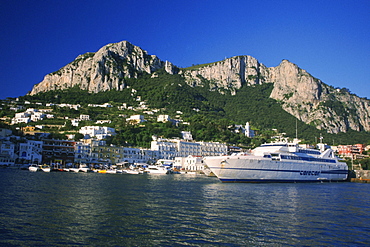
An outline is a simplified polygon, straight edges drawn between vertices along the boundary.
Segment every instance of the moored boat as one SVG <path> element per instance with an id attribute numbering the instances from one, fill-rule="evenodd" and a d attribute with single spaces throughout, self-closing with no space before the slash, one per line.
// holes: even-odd
<path id="1" fill-rule="evenodd" d="M 329 181 L 346 181 L 348 173 L 348 167 L 346 163 L 339 160 L 334 154 L 333 150 L 329 148 L 325 150 L 322 147 L 321 151 L 316 149 L 302 148 L 296 143 L 279 142 L 277 143 L 264 144 L 256 148 L 250 153 L 242 153 L 225 156 L 204 157 L 204 162 L 213 173 L 223 182 L 306 182 Z"/>
<path id="2" fill-rule="evenodd" d="M 148 165 L 150 166 L 146 167 L 144 171 L 150 174 L 168 174 L 170 173 L 170 169 L 167 167 L 163 165 Z"/>
<path id="3" fill-rule="evenodd" d="M 38 171 L 39 169 L 39 168 L 36 164 L 32 164 L 28 167 L 29 171 L 34 172 Z"/>
<path id="4" fill-rule="evenodd" d="M 44 172 L 50 172 L 51 171 L 51 167 L 47 165 L 42 165 L 38 167 Z"/>
<path id="5" fill-rule="evenodd" d="M 126 172 L 124 173 L 128 174 L 132 174 L 137 175 L 143 173 L 141 172 L 137 169 L 132 170 L 134 169 L 128 169 L 124 171 Z"/>
<path id="6" fill-rule="evenodd" d="M 113 174 L 117 173 L 117 170 L 115 169 L 108 169 L 107 168 L 106 173 Z"/>
<path id="7" fill-rule="evenodd" d="M 79 169 L 80 172 L 91 172 L 91 169 L 85 164 L 80 164 Z"/>
<path id="8" fill-rule="evenodd" d="M 69 168 L 70 173 L 71 172 L 75 172 L 78 173 L 80 170 L 81 169 L 74 167 L 73 167 Z"/>

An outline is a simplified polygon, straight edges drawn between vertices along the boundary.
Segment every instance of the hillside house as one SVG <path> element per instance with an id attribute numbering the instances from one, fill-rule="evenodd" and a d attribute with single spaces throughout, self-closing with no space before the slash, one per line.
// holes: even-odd
<path id="1" fill-rule="evenodd" d="M 83 126 L 78 132 L 84 135 L 88 135 L 88 136 L 97 138 L 99 140 L 103 139 L 110 136 L 115 135 L 115 129 L 113 128 L 102 126 Z"/>
<path id="2" fill-rule="evenodd" d="M 131 124 L 138 124 L 144 122 L 145 122 L 144 116 L 142 115 L 134 115 L 130 116 L 130 118 L 128 118 L 125 120 Z"/>

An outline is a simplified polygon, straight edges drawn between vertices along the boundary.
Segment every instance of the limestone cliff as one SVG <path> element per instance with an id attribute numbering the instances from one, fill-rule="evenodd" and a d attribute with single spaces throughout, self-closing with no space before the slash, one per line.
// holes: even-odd
<path id="1" fill-rule="evenodd" d="M 234 95 L 236 91 L 244 85 L 250 85 L 259 84 L 264 82 L 264 76 L 259 75 L 265 73 L 267 69 L 264 65 L 260 63 L 254 58 L 250 56 L 237 56 L 218 62 L 210 64 L 191 67 L 184 70 L 182 72 L 187 82 L 193 86 L 202 86 L 202 79 L 205 79 L 211 82 L 214 90 L 225 89 L 232 91 Z"/>
<path id="2" fill-rule="evenodd" d="M 212 90 L 218 90 L 221 94 L 225 90 L 229 90 L 235 95 L 238 89 L 245 85 L 249 85 L 265 83 L 274 83 L 274 88 L 270 97 L 276 100 L 282 105 L 283 109 L 307 124 L 311 124 L 315 126 L 319 129 L 324 129 L 331 133 L 345 132 L 351 129 L 359 131 L 363 130 L 370 131 L 370 101 L 351 94 L 346 90 L 333 88 L 312 76 L 307 72 L 296 65 L 284 59 L 279 66 L 269 68 L 258 62 L 255 58 L 248 56 L 237 56 L 214 63 L 205 65 L 190 67 L 182 72 L 190 86 L 202 86 L 202 79 L 207 79 L 211 85 Z"/>
<path id="3" fill-rule="evenodd" d="M 271 93 L 270 97 L 280 103 L 283 109 L 304 122 L 325 130 L 331 133 L 345 132 L 351 129 L 359 131 L 363 130 L 370 131 L 370 101 L 356 96 L 343 89 L 337 89 L 327 85 L 296 65 L 284 59 L 277 67 L 267 67 L 251 56 L 237 56 L 221 61 L 203 65 L 199 65 L 184 69 L 180 69 L 169 62 L 163 62 L 153 55 L 149 55 L 139 47 L 133 45 L 126 41 L 107 45 L 94 53 L 88 53 L 78 56 L 74 61 L 57 71 L 45 76 L 44 80 L 32 88 L 31 95 L 52 90 L 64 89 L 76 86 L 82 89 L 92 92 L 97 92 L 115 89 L 120 90 L 125 89 L 124 78 L 135 78 L 141 73 L 154 73 L 157 69 L 162 69 L 171 74 L 181 74 L 190 86 L 203 86 L 207 82 L 212 90 L 222 93 L 229 92 L 237 96 L 237 90 L 244 86 L 267 83 L 273 83 L 274 87 Z"/>
<path id="4" fill-rule="evenodd" d="M 282 103 L 282 108 L 304 122 L 315 126 L 319 129 L 324 129 L 331 133 L 345 132 L 350 129 L 361 131 L 363 130 L 370 131 L 370 101 L 366 99 L 360 98 L 344 89 L 336 89 L 313 77 L 304 70 L 284 59 L 279 66 L 273 68 L 269 68 L 269 77 L 268 81 L 274 83 L 274 88 L 270 96 Z"/>
<path id="5" fill-rule="evenodd" d="M 161 68 L 165 68 L 168 73 L 175 73 L 177 68 L 170 63 L 161 61 L 154 55 L 149 55 L 139 47 L 133 45 L 126 41 L 117 43 L 109 44 L 103 47 L 94 53 L 88 53 L 78 56 L 74 61 L 55 72 L 49 74 L 45 76 L 43 81 L 33 87 L 31 95 L 52 90 L 64 89 L 76 86 L 82 89 L 92 92 L 97 92 L 110 90 L 114 89 L 121 90 L 125 87 L 123 78 L 136 78 L 139 72 L 151 73 Z"/>

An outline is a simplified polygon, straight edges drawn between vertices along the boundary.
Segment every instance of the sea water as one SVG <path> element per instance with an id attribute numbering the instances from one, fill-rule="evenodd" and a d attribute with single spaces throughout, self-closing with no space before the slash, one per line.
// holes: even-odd
<path id="1" fill-rule="evenodd" d="M 368 246 L 370 242 L 370 184 L 342 182 L 338 183 L 316 183 L 222 184 L 217 178 L 198 175 L 171 174 L 167 175 L 144 175 L 52 172 L 48 173 L 11 169 L 0 169 L 0 246 L 7 246 Z"/>

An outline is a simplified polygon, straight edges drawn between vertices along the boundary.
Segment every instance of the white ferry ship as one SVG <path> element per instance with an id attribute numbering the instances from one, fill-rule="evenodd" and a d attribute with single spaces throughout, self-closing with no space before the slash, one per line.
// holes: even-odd
<path id="1" fill-rule="evenodd" d="M 306 182 L 329 181 L 343 181 L 347 179 L 348 173 L 348 167 L 346 163 L 339 161 L 334 154 L 333 150 L 329 148 L 324 150 L 324 144 L 321 144 L 321 150 L 304 148 L 301 147 L 296 143 L 279 142 L 279 143 L 264 144 L 256 148 L 249 153 L 241 153 L 228 156 L 221 156 L 205 157 L 204 161 L 213 173 L 223 182 Z"/>

